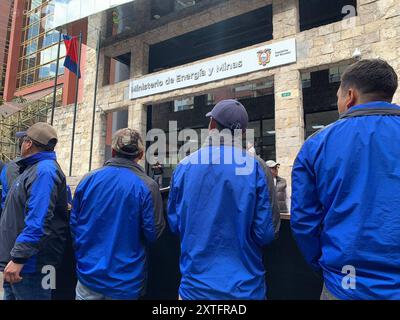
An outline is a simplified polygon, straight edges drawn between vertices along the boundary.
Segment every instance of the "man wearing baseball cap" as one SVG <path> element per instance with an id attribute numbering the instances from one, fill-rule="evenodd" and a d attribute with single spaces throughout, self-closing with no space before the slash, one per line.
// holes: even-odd
<path id="1" fill-rule="evenodd" d="M 36 123 L 29 128 L 24 137 L 21 148 L 21 159 L 17 162 L 20 174 L 11 185 L 4 206 L 4 210 L 0 222 L 0 267 L 4 274 L 4 279 L 9 285 L 5 287 L 5 299 L 12 300 L 51 300 L 52 283 L 47 288 L 42 285 L 43 279 L 46 274 L 42 274 L 43 267 L 49 266 L 57 268 L 62 257 L 68 225 L 67 214 L 66 179 L 57 161 L 54 149 L 57 143 L 57 134 L 54 128 L 46 123 Z"/>
<path id="2" fill-rule="evenodd" d="M 145 174 L 144 170 L 138 163 L 144 153 L 144 146 L 143 141 L 138 131 L 126 128 L 116 132 L 113 138 L 112 147 L 112 159 L 106 162 L 105 166 L 86 175 L 79 184 L 76 190 L 71 215 L 71 229 L 74 243 L 77 267 L 78 284 L 76 290 L 76 299 L 81 300 L 102 300 L 107 299 L 130 300 L 137 299 L 144 293 L 146 274 L 146 259 L 144 239 L 150 242 L 156 241 L 165 228 L 162 199 L 157 183 Z"/>
<path id="3" fill-rule="evenodd" d="M 270 160 L 266 162 L 267 165 L 270 169 L 273 177 L 275 189 L 276 189 L 276 195 L 280 212 L 281 213 L 287 213 L 289 212 L 290 202 L 289 198 L 287 194 L 287 180 L 279 176 L 279 170 L 280 164 L 274 161 L 275 160 Z"/>
<path id="4" fill-rule="evenodd" d="M 208 115 L 210 119 L 209 127 L 210 135 L 201 149 L 183 160 L 177 167 L 173 175 L 168 205 L 168 219 L 172 231 L 180 234 L 181 248 L 180 266 L 182 277 L 179 292 L 180 298 L 184 300 L 222 300 L 249 299 L 262 300 L 266 298 L 265 272 L 263 263 L 262 248 L 276 237 L 279 227 L 279 212 L 276 205 L 272 177 L 264 161 L 246 152 L 236 138 L 246 131 L 249 117 L 244 106 L 236 100 L 225 100 L 218 103 Z M 248 170 L 241 171 L 243 163 L 247 164 Z"/>

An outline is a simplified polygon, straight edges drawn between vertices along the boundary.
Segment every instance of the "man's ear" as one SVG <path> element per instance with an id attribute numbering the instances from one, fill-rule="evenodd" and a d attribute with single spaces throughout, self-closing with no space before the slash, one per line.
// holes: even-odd
<path id="1" fill-rule="evenodd" d="M 141 151 L 136 159 L 138 161 L 142 160 L 144 155 L 144 151 Z"/>
<path id="2" fill-rule="evenodd" d="M 209 129 L 210 131 L 216 129 L 217 127 L 216 121 L 211 117 L 210 120 L 209 125 Z"/>
<path id="3" fill-rule="evenodd" d="M 358 99 L 359 99 L 359 95 L 358 90 L 357 90 L 353 88 L 349 88 L 346 95 L 346 109 L 348 110 L 352 107 L 356 105 L 357 105 Z"/>

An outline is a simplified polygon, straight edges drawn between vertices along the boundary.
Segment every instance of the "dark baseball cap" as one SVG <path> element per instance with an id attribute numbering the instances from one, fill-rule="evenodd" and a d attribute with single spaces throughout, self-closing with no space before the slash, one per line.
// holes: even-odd
<path id="1" fill-rule="evenodd" d="M 26 131 L 18 131 L 20 132 L 16 132 L 16 138 L 22 138 L 26 136 L 26 134 L 27 136 Z"/>
<path id="2" fill-rule="evenodd" d="M 117 131 L 114 135 L 112 143 L 112 149 L 119 153 L 130 156 L 137 156 L 144 150 L 144 146 L 142 138 L 140 134 L 137 130 L 126 128 Z"/>
<path id="3" fill-rule="evenodd" d="M 211 117 L 223 126 L 229 129 L 233 130 L 237 129 L 246 130 L 248 123 L 248 114 L 244 106 L 237 100 L 230 99 L 228 100 L 223 100 L 217 103 L 213 109 L 205 117 Z"/>
<path id="4" fill-rule="evenodd" d="M 50 125 L 46 123 L 42 122 L 39 122 L 29 127 L 27 131 L 17 132 L 16 135 L 17 138 L 21 138 L 26 136 L 44 146 L 53 146 L 53 147 L 57 144 L 58 140 L 57 133 L 55 129 Z"/>

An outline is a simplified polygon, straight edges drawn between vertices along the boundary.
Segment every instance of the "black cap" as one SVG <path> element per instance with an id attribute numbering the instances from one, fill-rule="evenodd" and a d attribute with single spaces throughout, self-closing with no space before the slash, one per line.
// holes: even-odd
<path id="1" fill-rule="evenodd" d="M 246 130 L 248 123 L 248 114 L 244 106 L 237 100 L 230 99 L 228 100 L 223 100 L 216 104 L 212 111 L 207 114 L 206 117 L 211 117 L 223 126 L 229 129 L 233 130 L 237 129 Z"/>

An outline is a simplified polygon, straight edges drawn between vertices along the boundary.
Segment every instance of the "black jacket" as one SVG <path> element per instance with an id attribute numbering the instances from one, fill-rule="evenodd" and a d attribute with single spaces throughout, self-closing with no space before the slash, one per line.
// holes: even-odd
<path id="1" fill-rule="evenodd" d="M 40 272 L 43 266 L 50 265 L 56 268 L 59 264 L 63 254 L 68 226 L 66 179 L 56 160 L 55 152 L 41 152 L 29 157 L 22 159 L 17 162 L 20 167 L 20 174 L 12 185 L 7 196 L 3 213 L 0 220 L 0 269 L 4 269 L 5 265 L 11 260 L 17 263 L 24 264 L 23 273 Z"/>

